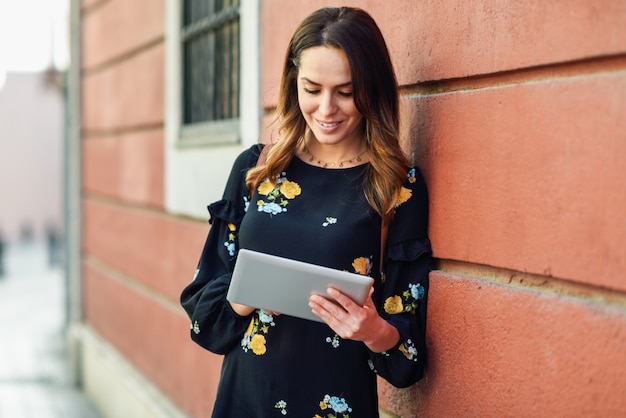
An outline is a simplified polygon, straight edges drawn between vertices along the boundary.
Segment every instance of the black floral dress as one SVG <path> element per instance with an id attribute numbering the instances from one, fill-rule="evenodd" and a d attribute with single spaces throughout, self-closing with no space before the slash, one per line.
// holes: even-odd
<path id="1" fill-rule="evenodd" d="M 181 294 L 181 303 L 191 318 L 191 338 L 213 353 L 225 354 L 213 417 L 378 417 L 376 374 L 398 387 L 409 386 L 421 378 L 426 358 L 425 336 L 426 308 L 431 252 L 427 231 L 428 208 L 426 187 L 419 170 L 410 168 L 387 237 L 384 283 L 379 272 L 381 218 L 368 206 L 362 191 L 363 180 L 369 165 L 340 169 L 325 169 L 310 165 L 296 158 L 274 182 L 264 181 L 250 197 L 245 186 L 245 173 L 258 159 L 258 148 L 254 146 L 241 154 L 235 162 L 222 200 L 209 205 L 211 228 L 192 283 Z M 371 276 L 375 279 L 374 301 L 381 315 L 399 330 L 401 338 L 397 346 L 383 353 L 373 353 L 361 342 L 341 339 L 325 324 L 282 315 L 273 316 L 259 309 L 246 318 L 236 315 L 225 298 L 239 247 Z"/>

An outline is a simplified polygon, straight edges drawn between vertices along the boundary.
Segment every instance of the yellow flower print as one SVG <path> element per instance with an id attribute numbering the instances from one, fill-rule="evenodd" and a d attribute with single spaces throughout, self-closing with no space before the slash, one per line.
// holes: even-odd
<path id="1" fill-rule="evenodd" d="M 232 232 L 236 231 L 236 227 L 237 228 L 235 224 L 231 223 L 228 224 L 228 229 Z"/>
<path id="2" fill-rule="evenodd" d="M 399 192 L 397 200 L 396 205 L 400 205 L 404 203 L 409 200 L 412 196 L 412 192 L 411 190 L 404 187 L 402 187 Z"/>
<path id="3" fill-rule="evenodd" d="M 266 350 L 266 340 L 264 336 L 259 334 L 255 334 L 251 339 L 250 344 L 250 348 L 252 349 L 253 353 L 257 355 L 261 355 L 265 354 Z"/>
<path id="4" fill-rule="evenodd" d="M 413 343 L 409 338 L 408 340 L 399 345 L 398 349 L 408 360 L 417 361 L 418 359 L 418 354 L 417 349 Z"/>
<path id="5" fill-rule="evenodd" d="M 326 402 L 322 401 L 320 401 L 319 405 L 321 410 L 325 410 L 327 409 L 327 405 Z"/>
<path id="6" fill-rule="evenodd" d="M 415 168 L 411 168 L 407 174 L 407 176 L 409 183 L 415 183 L 416 181 L 416 176 L 415 178 L 416 173 L 416 169 Z"/>
<path id="7" fill-rule="evenodd" d="M 292 199 L 301 194 L 301 190 L 300 186 L 296 183 L 288 180 L 284 180 L 280 186 L 280 192 L 288 199 Z"/>
<path id="8" fill-rule="evenodd" d="M 410 355 L 406 348 L 404 344 L 401 344 L 398 348 L 400 352 L 402 352 L 405 357 L 410 358 Z"/>
<path id="9" fill-rule="evenodd" d="M 252 332 L 255 321 L 254 322 L 254 317 L 252 317 L 248 327 L 244 335 L 250 335 Z"/>
<path id="10" fill-rule="evenodd" d="M 258 188 L 258 193 L 261 195 L 268 195 L 275 187 L 274 183 L 268 180 L 266 180 L 260 184 Z"/>
<path id="11" fill-rule="evenodd" d="M 258 355 L 262 355 L 266 353 L 266 338 L 263 334 L 269 334 L 270 327 L 275 326 L 273 316 L 262 310 L 256 310 L 256 314 L 252 317 L 249 325 L 245 332 L 241 341 L 241 346 L 244 352 L 248 352 L 251 349 L 254 354 Z"/>
<path id="12" fill-rule="evenodd" d="M 369 273 L 371 269 L 371 263 L 369 259 L 365 257 L 358 257 L 353 261 L 352 265 L 355 270 L 356 273 L 364 275 L 370 274 Z"/>
<path id="13" fill-rule="evenodd" d="M 401 297 L 396 295 L 396 296 L 391 297 L 387 298 L 384 304 L 384 311 L 390 314 L 398 314 L 403 312 L 403 308 L 402 299 Z"/>

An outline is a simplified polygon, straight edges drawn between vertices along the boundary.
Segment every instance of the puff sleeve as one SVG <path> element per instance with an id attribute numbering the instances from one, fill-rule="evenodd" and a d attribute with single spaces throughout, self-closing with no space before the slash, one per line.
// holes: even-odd
<path id="1" fill-rule="evenodd" d="M 190 332 L 192 340 L 206 349 L 217 354 L 225 354 L 240 339 L 248 325 L 249 318 L 241 316 L 234 312 L 226 298 L 238 248 L 237 234 L 248 205 L 248 191 L 245 185 L 245 177 L 249 168 L 254 166 L 259 156 L 259 147 L 255 145 L 241 153 L 233 164 L 222 199 L 208 206 L 210 229 L 199 260 L 193 281 L 182 291 L 180 302 L 191 320 Z"/>
<path id="2" fill-rule="evenodd" d="M 370 353 L 371 366 L 375 372 L 396 387 L 408 387 L 422 378 L 426 361 L 426 315 L 429 281 L 429 273 L 431 269 L 431 247 L 428 235 L 428 197 L 426 185 L 419 170 L 413 167 L 408 173 L 408 181 L 403 187 L 393 220 L 390 224 L 385 249 L 385 279 L 380 293 L 375 299 L 380 315 L 399 330 L 400 341 L 394 348 L 382 353 Z"/>

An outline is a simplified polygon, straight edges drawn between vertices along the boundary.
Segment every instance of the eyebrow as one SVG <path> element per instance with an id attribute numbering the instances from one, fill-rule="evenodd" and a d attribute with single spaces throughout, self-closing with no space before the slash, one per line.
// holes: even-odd
<path id="1" fill-rule="evenodd" d="M 322 85 L 305 77 L 301 77 L 300 79 L 308 83 L 318 86 Z M 347 82 L 333 87 L 339 88 L 348 87 L 352 85 L 352 81 L 349 81 Z"/>

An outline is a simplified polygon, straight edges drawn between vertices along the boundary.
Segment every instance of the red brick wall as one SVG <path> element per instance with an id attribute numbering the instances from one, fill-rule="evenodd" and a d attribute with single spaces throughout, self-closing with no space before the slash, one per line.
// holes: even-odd
<path id="1" fill-rule="evenodd" d="M 438 2 L 352 0 L 344 3 L 363 7 L 375 17 L 387 39 L 401 84 L 403 145 L 424 171 L 430 191 L 430 233 L 439 268 L 432 274 L 428 324 L 428 342 L 431 356 L 426 378 L 413 388 L 398 391 L 381 381 L 381 406 L 399 416 L 613 416 L 626 409 L 626 281 L 622 278 L 626 267 L 626 163 L 626 117 L 626 4 L 622 1 L 478 1 L 450 0 Z M 212 405 L 221 360 L 193 344 L 188 338 L 188 322 L 177 301 L 181 289 L 191 278 L 207 229 L 206 222 L 173 216 L 164 210 L 164 1 L 91 0 L 83 2 L 83 113 L 84 307 L 86 321 L 191 417 L 206 416 Z M 295 26 L 308 12 L 332 2 L 317 0 L 265 0 L 261 1 L 262 105 L 269 116 L 274 108 L 285 47 Z"/>
<path id="2" fill-rule="evenodd" d="M 161 391 L 190 416 L 205 416 L 212 406 L 221 359 L 195 345 L 189 338 L 189 323 L 178 301 L 183 286 L 191 281 L 208 228 L 206 220 L 192 220 L 167 214 L 164 209 L 164 126 L 165 56 L 164 52 L 165 2 L 148 0 L 83 1 L 82 55 L 83 169 L 83 302 L 85 322 L 113 346 Z"/>
<path id="3" fill-rule="evenodd" d="M 469 1 L 415 2 L 344 1 L 368 10 L 378 22 L 390 48 L 401 86 L 403 139 L 406 149 L 424 170 L 430 193 L 430 233 L 439 268 L 432 276 L 427 339 L 431 357 L 426 379 L 411 389 L 397 391 L 381 381 L 381 405 L 400 416 L 613 416 L 626 409 L 626 360 L 623 355 L 626 338 L 626 281 L 622 278 L 626 265 L 626 162 L 626 3 L 616 0 L 597 3 L 581 0 L 564 2 Z M 329 1 L 262 1 L 263 104 L 269 114 L 275 106 L 284 49 L 298 20 Z"/>

